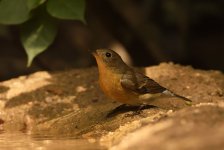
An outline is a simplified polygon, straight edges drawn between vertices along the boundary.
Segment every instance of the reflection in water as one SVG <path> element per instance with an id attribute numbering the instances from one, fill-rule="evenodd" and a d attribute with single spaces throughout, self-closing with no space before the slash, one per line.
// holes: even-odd
<path id="1" fill-rule="evenodd" d="M 76 139 L 71 137 L 63 138 L 59 138 L 51 137 L 36 135 L 29 135 L 24 133 L 18 132 L 14 132 L 12 133 L 1 133 L 0 136 L 0 150 L 68 150 L 66 149 L 71 150 L 73 149 L 78 150 L 99 150 L 106 149 L 96 144 L 98 143 L 90 143 L 86 140 L 80 139 Z"/>

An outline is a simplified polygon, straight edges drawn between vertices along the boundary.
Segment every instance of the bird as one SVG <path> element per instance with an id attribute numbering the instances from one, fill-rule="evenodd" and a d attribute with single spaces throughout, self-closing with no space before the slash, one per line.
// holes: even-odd
<path id="1" fill-rule="evenodd" d="M 124 104 L 137 106 L 140 105 L 150 104 L 150 100 L 156 100 L 156 98 L 163 96 L 177 97 L 183 100 L 187 103 L 191 103 L 192 101 L 185 97 L 181 96 L 162 86 L 158 83 L 149 77 L 141 73 L 136 71 L 130 67 L 122 60 L 121 56 L 114 51 L 109 49 L 97 49 L 92 53 L 96 60 L 98 66 L 99 78 L 99 83 L 100 87 L 105 94 L 106 95 L 113 100 Z"/>

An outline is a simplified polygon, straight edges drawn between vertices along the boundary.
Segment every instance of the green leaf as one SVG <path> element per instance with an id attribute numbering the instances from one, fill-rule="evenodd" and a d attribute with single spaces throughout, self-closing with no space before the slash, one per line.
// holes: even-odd
<path id="1" fill-rule="evenodd" d="M 83 0 L 48 0 L 47 3 L 47 10 L 51 16 L 61 19 L 78 20 L 85 22 L 84 15 L 85 5 L 85 1 Z"/>
<path id="2" fill-rule="evenodd" d="M 1 0 L 0 3 L 0 23 L 3 24 L 20 24 L 24 22 L 29 19 L 29 10 L 27 5 L 24 4 L 26 4 L 26 0 Z"/>
<path id="3" fill-rule="evenodd" d="M 27 0 L 27 5 L 29 9 L 30 10 L 31 10 L 37 7 L 45 2 L 47 0 Z"/>
<path id="4" fill-rule="evenodd" d="M 57 32 L 57 28 L 55 24 L 49 19 L 42 18 L 40 19 L 33 19 L 22 25 L 21 32 L 21 40 L 27 54 L 28 58 L 28 62 L 27 66 L 29 67 L 36 56 L 48 48 L 55 38 Z"/>

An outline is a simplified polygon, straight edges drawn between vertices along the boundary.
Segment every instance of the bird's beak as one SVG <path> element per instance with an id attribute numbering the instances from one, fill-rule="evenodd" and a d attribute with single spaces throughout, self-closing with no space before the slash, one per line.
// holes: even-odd
<path id="1" fill-rule="evenodd" d="M 96 51 L 93 51 L 92 54 L 95 58 L 99 56 L 98 55 Z"/>

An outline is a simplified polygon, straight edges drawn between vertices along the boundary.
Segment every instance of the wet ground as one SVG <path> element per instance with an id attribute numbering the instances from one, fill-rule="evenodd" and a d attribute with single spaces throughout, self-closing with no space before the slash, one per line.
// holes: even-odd
<path id="1" fill-rule="evenodd" d="M 26 133 L 18 132 L 15 132 L 11 133 L 1 133 L 0 136 L 0 149 L 3 150 L 57 150 L 68 149 L 93 150 L 103 150 L 107 148 L 102 146 L 101 146 L 95 141 L 88 140 L 82 139 L 78 139 L 75 137 L 54 137 L 39 135 L 31 135 Z"/>

